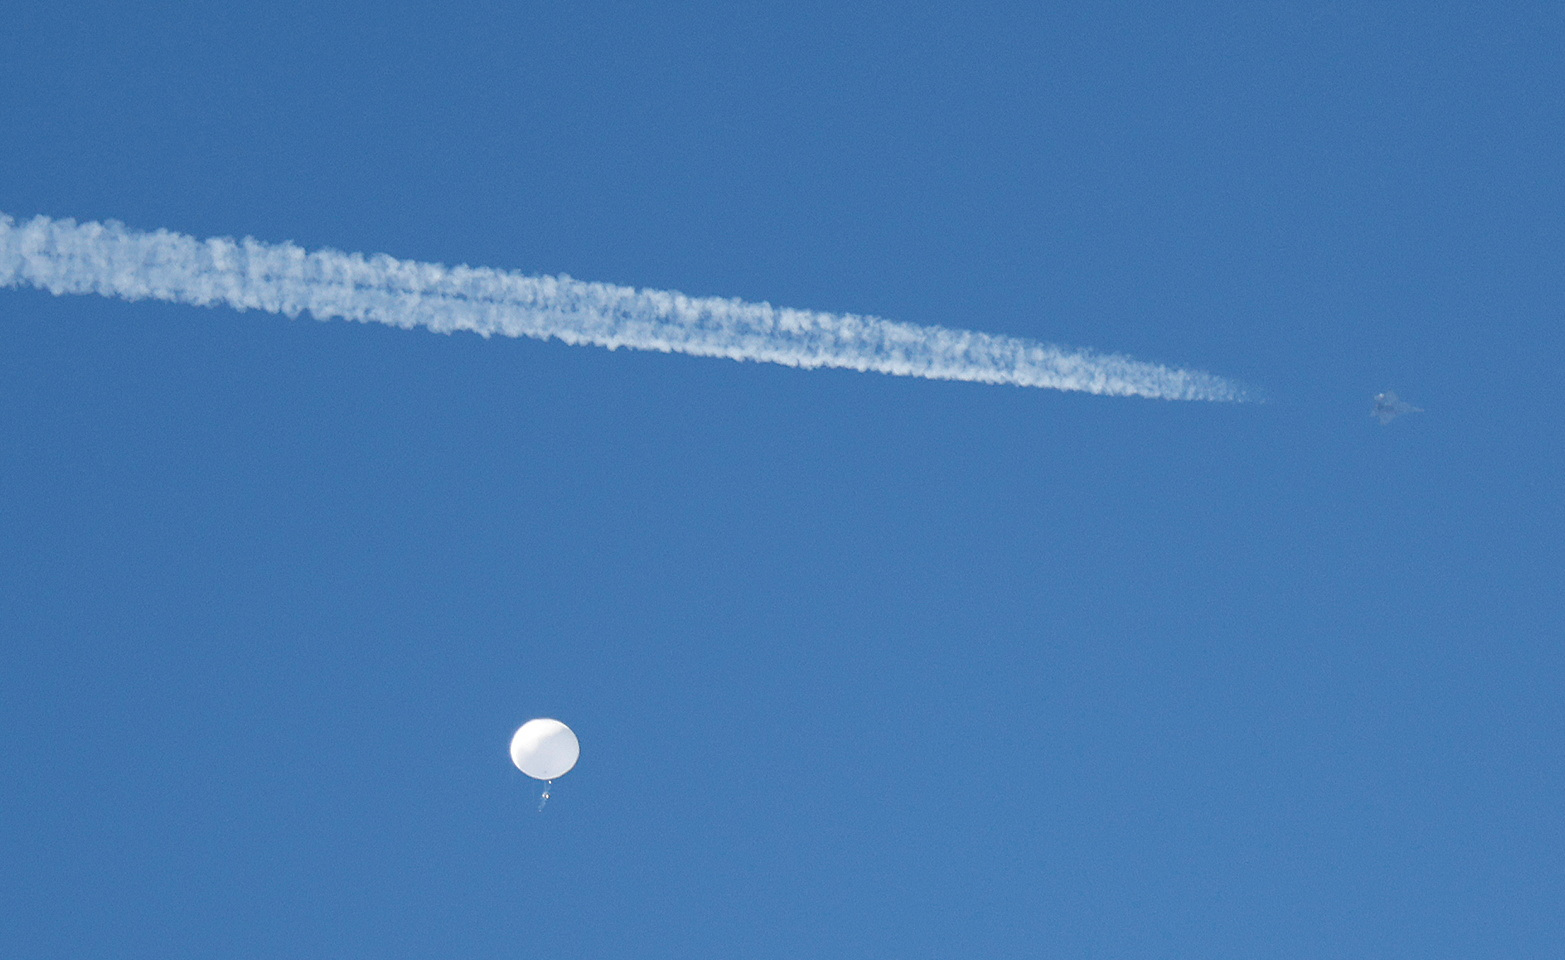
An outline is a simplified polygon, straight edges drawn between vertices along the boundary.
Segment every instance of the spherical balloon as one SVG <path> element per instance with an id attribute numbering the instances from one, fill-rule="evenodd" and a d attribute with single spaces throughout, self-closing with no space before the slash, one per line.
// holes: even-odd
<path id="1" fill-rule="evenodd" d="M 579 757 L 579 743 L 575 734 L 562 722 L 552 719 L 541 718 L 531 720 L 521 726 L 513 736 L 510 746 L 510 754 L 514 764 L 525 774 L 536 779 L 549 781 L 561 776 L 573 768 Z"/>

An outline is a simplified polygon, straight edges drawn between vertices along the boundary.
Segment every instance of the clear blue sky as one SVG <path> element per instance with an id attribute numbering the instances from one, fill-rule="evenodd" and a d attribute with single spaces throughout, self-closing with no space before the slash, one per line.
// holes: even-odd
<path id="1" fill-rule="evenodd" d="M 1555 2 L 880 4 L 23 2 L 7 4 L 0 40 L 0 210 L 487 265 L 1021 335 L 1213 371 L 1258 386 L 1267 404 L 1167 403 L 774 367 L 9 290 L 0 300 L 0 955 L 34 958 L 1323 958 L 1540 958 L 1565 956 L 1565 634 L 1560 355 L 1565 348 L 1565 9 Z M 571 723 L 584 753 L 545 811 L 505 754 L 514 727 L 541 714 Z M 1429 411 L 1382 427 L 1369 418 L 1371 395 L 1390 387 Z"/>

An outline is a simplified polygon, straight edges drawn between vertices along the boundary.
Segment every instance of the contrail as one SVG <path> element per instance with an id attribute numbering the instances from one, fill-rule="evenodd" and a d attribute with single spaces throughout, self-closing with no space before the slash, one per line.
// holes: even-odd
<path id="1" fill-rule="evenodd" d="M 55 294 L 75 293 L 266 311 L 296 317 L 304 311 L 321 320 L 337 318 L 446 332 L 468 330 L 487 337 L 493 334 L 772 363 L 804 368 L 832 367 L 916 377 L 1171 399 L 1243 401 L 1245 390 L 1218 376 L 1007 336 L 715 298 L 463 266 L 456 267 L 256 241 L 219 238 L 203 240 L 165 230 L 139 232 L 114 221 L 81 223 L 39 216 L 23 224 L 0 213 L 0 286 L 32 285 Z"/>

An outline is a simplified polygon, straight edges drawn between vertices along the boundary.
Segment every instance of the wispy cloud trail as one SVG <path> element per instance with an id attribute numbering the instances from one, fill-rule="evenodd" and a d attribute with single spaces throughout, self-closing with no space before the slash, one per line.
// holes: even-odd
<path id="1" fill-rule="evenodd" d="M 834 367 L 906 376 L 1170 399 L 1244 401 L 1242 388 L 1214 375 L 1006 336 L 714 298 L 464 266 L 453 267 L 328 250 L 307 251 L 295 245 L 220 238 L 203 240 L 165 230 L 135 231 L 115 222 L 87 223 L 39 217 L 23 223 L 0 214 L 0 286 L 35 286 L 56 294 L 89 293 L 134 300 L 150 298 L 191 305 L 257 309 L 294 317 L 306 312 L 319 319 L 344 319 L 447 332 L 458 330 L 586 344 L 775 363 L 802 368 Z"/>

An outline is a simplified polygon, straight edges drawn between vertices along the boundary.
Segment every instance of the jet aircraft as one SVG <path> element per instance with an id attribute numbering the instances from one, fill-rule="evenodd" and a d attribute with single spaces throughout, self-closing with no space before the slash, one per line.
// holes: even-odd
<path id="1" fill-rule="evenodd" d="M 1389 391 L 1375 395 L 1373 411 L 1371 415 L 1378 420 L 1380 424 L 1386 425 L 1398 417 L 1404 414 L 1424 412 L 1422 408 L 1414 406 L 1401 400 L 1396 393 Z"/>

